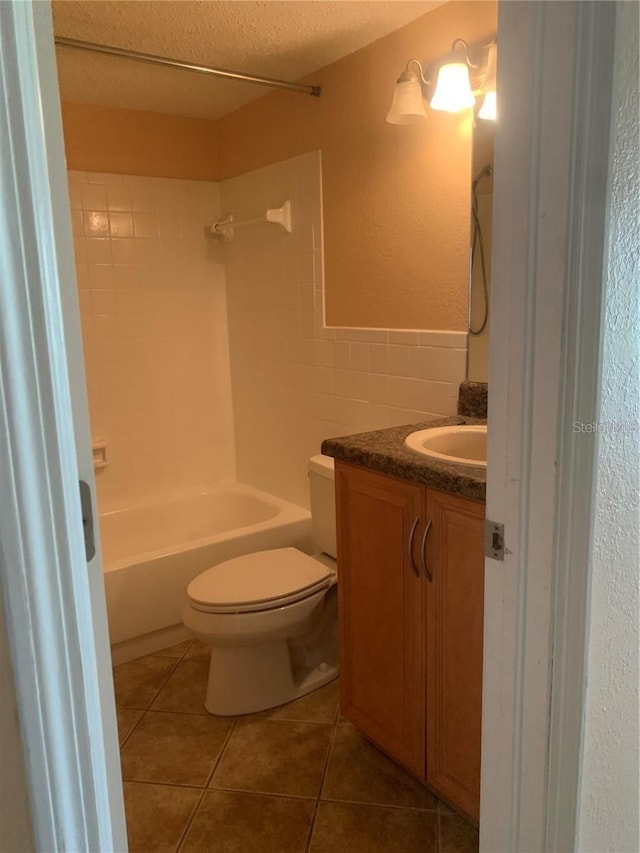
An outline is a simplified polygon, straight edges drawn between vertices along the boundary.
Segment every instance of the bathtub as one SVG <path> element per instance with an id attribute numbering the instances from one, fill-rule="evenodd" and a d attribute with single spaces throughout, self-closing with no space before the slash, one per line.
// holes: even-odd
<path id="1" fill-rule="evenodd" d="M 204 491 L 152 502 L 100 514 L 99 519 L 108 618 L 111 644 L 116 645 L 181 624 L 182 609 L 187 585 L 197 575 L 216 563 L 254 551 L 296 545 L 306 550 L 310 542 L 310 513 L 306 510 L 247 485 L 233 483 L 209 487 Z"/>

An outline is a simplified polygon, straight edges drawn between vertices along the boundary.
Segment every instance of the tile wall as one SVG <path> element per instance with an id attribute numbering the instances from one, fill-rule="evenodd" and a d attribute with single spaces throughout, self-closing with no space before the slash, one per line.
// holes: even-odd
<path id="1" fill-rule="evenodd" d="M 417 421 L 432 415 L 455 414 L 458 385 L 465 378 L 466 333 L 448 332 L 333 329 L 323 328 L 323 297 L 321 175 L 321 152 L 313 152 L 222 182 L 221 187 L 222 210 L 240 219 L 256 216 L 290 198 L 293 208 L 294 234 L 288 234 L 276 225 L 259 225 L 237 230 L 232 241 L 223 245 L 226 279 L 238 479 L 302 505 L 308 505 L 307 458 L 318 452 L 323 438 Z"/>
<path id="2" fill-rule="evenodd" d="M 205 235 L 205 225 L 219 216 L 219 187 L 216 183 L 71 172 L 69 180 L 92 434 L 94 440 L 107 439 L 109 466 L 96 474 L 100 510 L 218 480 L 235 479 L 235 467 L 224 270 L 217 243 Z"/>

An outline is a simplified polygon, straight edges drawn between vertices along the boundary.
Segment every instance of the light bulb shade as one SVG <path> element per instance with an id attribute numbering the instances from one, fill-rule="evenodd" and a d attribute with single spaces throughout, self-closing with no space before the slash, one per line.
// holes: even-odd
<path id="1" fill-rule="evenodd" d="M 484 96 L 483 102 L 478 114 L 478 117 L 485 120 L 491 120 L 495 121 L 497 118 L 497 97 L 495 91 L 488 91 Z"/>
<path id="2" fill-rule="evenodd" d="M 478 114 L 478 118 L 495 121 L 497 117 L 496 79 L 497 69 L 497 44 L 495 41 L 490 44 L 489 49 L 486 70 L 482 84 L 482 90 L 484 94 L 484 99 Z"/>
<path id="3" fill-rule="evenodd" d="M 394 92 L 391 107 L 386 117 L 386 121 L 393 124 L 404 125 L 419 123 L 427 118 L 421 85 L 415 72 L 405 72 L 398 80 Z"/>
<path id="4" fill-rule="evenodd" d="M 455 113 L 473 106 L 476 101 L 471 88 L 468 65 L 463 62 L 452 62 L 442 65 L 439 69 L 435 93 L 430 103 L 432 109 Z"/>
<path id="5" fill-rule="evenodd" d="M 484 76 L 482 87 L 484 90 L 489 91 L 495 90 L 496 86 L 497 64 L 497 42 L 493 41 L 489 46 L 488 53 L 486 70 Z"/>

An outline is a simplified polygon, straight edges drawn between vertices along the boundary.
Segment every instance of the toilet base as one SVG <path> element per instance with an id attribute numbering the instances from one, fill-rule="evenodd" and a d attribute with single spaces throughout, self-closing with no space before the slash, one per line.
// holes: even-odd
<path id="1" fill-rule="evenodd" d="M 302 666 L 292 668 L 289 645 L 286 640 L 276 640 L 259 646 L 227 648 L 212 648 L 205 705 L 206 710 L 211 714 L 223 716 L 233 716 L 257 712 L 285 704 L 311 692 L 336 678 L 338 674 L 338 663 L 335 655 L 330 656 L 312 668 Z"/>
<path id="2" fill-rule="evenodd" d="M 337 587 L 334 583 L 330 588 L 301 601 L 273 611 L 223 615 L 209 614 L 195 610 L 188 603 L 184 611 L 184 623 L 203 641 L 212 645 L 205 707 L 208 712 L 222 716 L 242 715 L 261 711 L 291 702 L 333 680 L 338 674 Z"/>

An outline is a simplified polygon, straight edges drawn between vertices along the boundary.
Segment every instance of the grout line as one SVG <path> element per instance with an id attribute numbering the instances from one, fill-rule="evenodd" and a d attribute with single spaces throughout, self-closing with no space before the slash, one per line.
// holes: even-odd
<path id="1" fill-rule="evenodd" d="M 333 797 L 324 797 L 321 802 L 341 804 L 358 805 L 391 810 L 416 812 L 422 814 L 439 814 L 437 808 L 422 808 L 414 806 L 407 806 L 358 800 L 341 799 Z"/>
<path id="2" fill-rule="evenodd" d="M 239 718 L 236 717 L 221 747 L 217 758 L 214 763 L 214 765 L 208 777 L 205 787 L 208 790 L 214 774 L 221 761 L 230 740 L 237 727 Z"/>
<path id="3" fill-rule="evenodd" d="M 161 684 L 157 691 L 154 695 L 149 704 L 146 708 L 136 710 L 142 710 L 146 711 L 151 710 L 151 707 L 158 697 L 175 671 L 180 660 L 181 659 L 172 659 L 175 661 L 173 666 L 164 679 Z M 165 660 L 171 660 L 171 658 L 162 658 Z"/>
<path id="4" fill-rule="evenodd" d="M 337 732 L 337 723 L 334 723 L 330 739 L 329 746 L 326 757 L 321 780 L 321 783 L 317 798 L 319 802 L 322 797 L 322 794 L 332 753 Z"/>
<path id="5" fill-rule="evenodd" d="M 187 822 L 179 842 L 174 853 L 179 853 L 180 849 L 184 843 L 189 830 L 199 810 L 207 791 L 212 790 L 209 786 L 216 770 L 220 762 L 230 739 L 237 726 L 238 718 L 236 718 L 233 723 L 220 749 L 218 756 L 208 777 L 197 804 L 190 818 Z"/>
<path id="6" fill-rule="evenodd" d="M 162 691 L 177 668 L 178 664 L 183 660 L 184 656 L 189 650 L 194 641 L 192 641 L 185 651 L 182 657 L 175 659 L 175 664 L 151 701 L 150 705 L 146 708 L 131 708 L 127 710 L 140 710 L 143 712 L 139 719 L 121 743 L 119 743 L 119 749 L 120 755 L 125 745 L 131 737 L 147 714 L 151 709 L 151 707 Z M 112 670 L 112 680 L 113 678 L 113 668 Z M 126 706 L 121 706 L 119 707 L 126 708 Z M 117 713 L 117 706 L 116 708 L 116 715 Z"/>
<path id="7" fill-rule="evenodd" d="M 195 808 L 185 826 L 178 844 L 175 849 L 174 853 L 178 853 L 183 845 L 190 828 L 198 812 L 208 790 L 215 790 L 208 787 L 225 750 L 231 736 L 235 730 L 238 721 L 236 717 L 231 727 L 219 752 L 218 756 L 210 773 Z"/>
<path id="8" fill-rule="evenodd" d="M 338 694 L 338 698 L 337 707 L 333 723 L 334 727 L 340 724 L 340 719 L 342 715 L 342 713 L 340 701 L 340 697 Z"/>
<path id="9" fill-rule="evenodd" d="M 182 655 L 179 659 L 181 661 L 185 660 L 186 656 L 191 649 L 195 641 L 196 640 L 191 640 Z"/>
<path id="10" fill-rule="evenodd" d="M 148 711 L 151 710 L 154 703 L 158 698 L 170 679 L 173 675 L 178 667 L 178 666 L 182 659 L 175 659 L 175 663 L 171 670 L 163 682 L 146 710 Z"/>
<path id="11" fill-rule="evenodd" d="M 338 707 L 335 718 L 325 761 L 321 780 L 319 788 L 314 811 L 309 829 L 305 851 L 309 851 L 310 849 L 323 790 L 335 740 L 340 712 L 340 704 L 338 701 Z"/>
<path id="12" fill-rule="evenodd" d="M 202 785 L 198 785 L 185 783 L 170 782 L 144 779 L 127 778 L 122 780 L 124 781 L 139 784 L 154 786 L 163 786 L 168 787 L 202 791 L 207 790 Z"/>
<path id="13" fill-rule="evenodd" d="M 125 709 L 128 710 L 141 710 L 142 712 L 141 716 L 136 722 L 132 728 L 127 734 L 123 740 L 119 745 L 119 749 L 120 755 L 125 745 L 131 737 L 143 719 L 146 715 L 148 709 Z M 117 706 L 116 708 L 116 716 L 117 714 Z M 119 706 L 123 708 L 125 706 Z"/>
<path id="14" fill-rule="evenodd" d="M 267 798 L 278 798 L 288 800 L 293 799 L 305 801 L 314 801 L 318 798 L 314 796 L 307 796 L 295 794 L 263 791 L 237 788 L 224 787 L 208 787 L 207 790 L 211 792 L 228 793 Z"/>
<path id="15" fill-rule="evenodd" d="M 268 720 L 272 722 L 285 723 L 305 724 L 319 726 L 332 726 L 336 723 L 332 720 L 310 720 L 306 719 L 271 717 L 263 712 L 255 712 L 255 719 Z"/>
<path id="16" fill-rule="evenodd" d="M 182 716 L 199 717 L 209 717 L 214 716 L 205 711 L 201 712 L 187 711 L 182 711 L 160 708 L 149 708 L 147 709 L 138 709 L 136 710 L 152 711 L 153 713 L 174 714 Z M 224 717 L 220 717 L 220 719 L 225 719 Z"/>
<path id="17" fill-rule="evenodd" d="M 174 853 L 179 853 L 181 847 L 186 839 L 186 837 L 205 796 L 207 789 L 203 789 L 199 798 L 189 818 L 186 823 L 178 843 L 175 848 Z"/>
<path id="18" fill-rule="evenodd" d="M 262 716 L 262 712 L 257 712 L 254 714 L 250 714 L 242 715 L 242 718 L 247 718 L 252 717 L 256 720 L 263 721 L 270 723 L 303 725 L 319 727 L 332 727 L 336 724 L 332 722 L 327 722 L 303 720 L 293 720 L 277 718 L 273 718 L 268 716 Z"/>
<path id="19" fill-rule="evenodd" d="M 183 641 L 190 643 L 184 651 L 183 651 L 181 655 L 177 657 L 173 655 L 164 655 L 160 653 L 165 650 L 163 649 L 149 653 L 149 655 L 141 657 L 159 657 L 165 659 L 172 659 L 180 662 L 185 659 L 185 657 L 190 650 L 195 640 L 190 641 Z M 172 648 L 171 646 L 166 648 Z"/>

